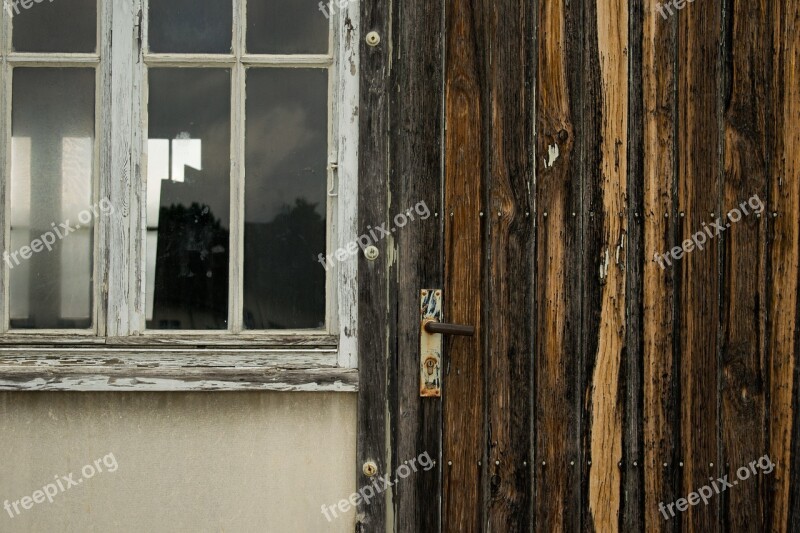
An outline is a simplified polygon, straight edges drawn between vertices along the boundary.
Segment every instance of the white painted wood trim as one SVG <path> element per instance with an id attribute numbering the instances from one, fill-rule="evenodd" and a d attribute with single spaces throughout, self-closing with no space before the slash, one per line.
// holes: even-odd
<path id="1" fill-rule="evenodd" d="M 339 247 L 345 247 L 356 239 L 358 232 L 358 153 L 359 133 L 358 129 L 359 89 L 360 2 L 347 2 L 347 7 L 335 14 L 337 35 L 335 48 L 337 89 L 333 92 L 337 95 L 336 116 L 338 121 L 336 125 L 338 160 L 337 170 L 338 184 L 337 226 Z M 357 303 L 358 289 L 357 274 L 358 258 L 352 258 L 346 261 L 337 263 L 336 276 L 339 336 L 339 365 L 344 368 L 358 368 L 357 338 L 358 310 Z"/>
<path id="2" fill-rule="evenodd" d="M 230 391 L 253 390 L 357 392 L 357 370 L 337 368 L 335 351 L 314 351 L 298 352 L 284 351 L 266 352 L 262 350 L 199 352 L 195 350 L 159 350 L 137 351 L 76 349 L 57 358 L 46 359 L 47 349 L 0 349 L 0 390 L 23 391 L 49 390 L 54 391 Z"/>
<path id="3" fill-rule="evenodd" d="M 0 253 L 8 249 L 10 241 L 10 228 L 7 222 L 9 218 L 9 205 L 10 199 L 8 194 L 10 178 L 10 123 L 11 91 L 10 68 L 7 63 L 6 52 L 9 48 L 9 36 L 8 27 L 11 19 L 3 8 L 0 12 Z M 0 336 L 8 330 L 10 309 L 8 293 L 9 267 L 0 258 Z"/>

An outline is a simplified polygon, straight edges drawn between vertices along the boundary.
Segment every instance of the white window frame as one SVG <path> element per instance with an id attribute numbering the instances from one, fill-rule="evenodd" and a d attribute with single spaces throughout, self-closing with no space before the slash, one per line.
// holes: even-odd
<path id="1" fill-rule="evenodd" d="M 5 54 L 0 59 L 5 89 L 0 97 L 0 128 L 8 142 L 0 142 L 0 164 L 4 186 L 0 188 L 0 206 L 7 206 L 10 170 L 11 68 L 18 66 L 95 66 L 97 70 L 94 199 L 107 198 L 116 208 L 113 216 L 101 218 L 95 227 L 94 292 L 94 327 L 90 330 L 8 330 L 8 268 L 3 264 L 0 287 L 0 389 L 97 390 L 200 390 L 211 389 L 355 390 L 357 360 L 357 259 L 338 262 L 326 274 L 326 328 L 322 330 L 244 330 L 242 323 L 243 218 L 239 207 L 244 202 L 244 69 L 250 65 L 329 68 L 329 153 L 327 224 L 327 254 L 356 240 L 357 216 L 359 60 L 359 2 L 351 1 L 331 15 L 330 53 L 322 55 L 244 55 L 246 0 L 234 0 L 233 26 L 234 54 L 148 54 L 141 43 L 147 43 L 147 0 L 99 0 L 98 5 L 98 54 Z M 231 229 L 229 331 L 162 331 L 145 329 L 145 226 L 147 114 L 147 66 L 185 66 L 225 66 L 231 69 Z M 0 214 L 0 247 L 5 250 L 10 234 L 4 208 Z M 10 18 L 3 10 L 0 37 L 10 51 Z M 295 377 L 283 381 L 288 368 Z M 55 356 L 44 363 L 41 354 Z M 150 379 L 142 364 L 150 365 Z"/>

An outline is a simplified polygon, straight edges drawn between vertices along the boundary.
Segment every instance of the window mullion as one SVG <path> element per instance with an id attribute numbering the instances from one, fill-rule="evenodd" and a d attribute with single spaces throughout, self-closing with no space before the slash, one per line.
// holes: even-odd
<path id="1" fill-rule="evenodd" d="M 231 97 L 232 101 L 231 114 L 231 197 L 230 222 L 231 226 L 229 264 L 229 330 L 239 334 L 243 329 L 243 291 L 244 215 L 242 206 L 244 205 L 245 146 L 244 142 L 245 122 L 245 83 L 246 70 L 241 61 L 245 48 L 245 32 L 246 8 L 244 0 L 234 0 L 233 30 L 233 52 L 236 58 L 236 63 L 231 72 Z"/>
<path id="2" fill-rule="evenodd" d="M 109 65 L 112 70 L 110 77 L 110 105 L 105 108 L 108 112 L 108 166 L 101 176 L 101 197 L 107 197 L 115 208 L 114 216 L 109 217 L 102 239 L 103 259 L 107 267 L 106 334 L 111 337 L 122 337 L 141 332 L 144 313 L 143 282 L 143 233 L 140 229 L 142 217 L 142 202 L 141 141 L 140 122 L 142 99 L 142 85 L 141 60 L 138 42 L 138 15 L 141 5 L 138 0 L 112 0 L 112 24 Z"/>
<path id="3" fill-rule="evenodd" d="M 8 224 L 9 214 L 8 203 L 9 174 L 10 165 L 8 158 L 10 142 L 10 120 L 11 76 L 6 59 L 9 19 L 4 11 L 0 16 L 0 90 L 0 132 L 0 183 L 0 249 L 4 252 L 8 250 L 10 231 Z M 9 268 L 3 259 L 0 263 L 0 334 L 5 333 L 9 326 Z"/>

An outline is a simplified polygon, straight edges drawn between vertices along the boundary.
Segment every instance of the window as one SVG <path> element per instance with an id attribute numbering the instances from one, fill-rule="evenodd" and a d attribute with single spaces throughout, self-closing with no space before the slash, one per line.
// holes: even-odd
<path id="1" fill-rule="evenodd" d="M 289 0 L 58 0 L 38 3 L 27 1 L 6 3 L 2 14 L 0 152 L 3 263 L 0 278 L 0 344 L 183 346 L 338 348 L 337 364 L 354 367 L 354 302 L 355 260 L 324 269 L 317 258 L 351 241 L 355 231 L 356 136 L 358 47 L 356 2 L 330 13 L 313 5 Z"/>

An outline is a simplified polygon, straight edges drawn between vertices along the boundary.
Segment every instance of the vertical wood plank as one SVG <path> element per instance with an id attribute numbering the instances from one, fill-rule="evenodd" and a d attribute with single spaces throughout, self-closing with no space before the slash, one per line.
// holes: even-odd
<path id="1" fill-rule="evenodd" d="M 587 413 L 583 433 L 591 458 L 591 465 L 588 470 L 588 517 L 583 529 L 606 532 L 619 531 L 622 493 L 622 447 L 624 406 L 623 359 L 626 348 L 627 172 L 628 145 L 628 3 L 621 0 L 596 0 L 585 4 L 586 26 L 584 68 L 586 93 L 583 101 L 585 136 L 583 209 L 595 214 L 585 222 L 584 239 L 583 340 L 587 388 L 585 393 Z"/>
<path id="2" fill-rule="evenodd" d="M 772 531 L 797 530 L 800 526 L 799 501 L 792 499 L 791 489 L 796 499 L 799 494 L 800 473 L 797 467 L 797 455 L 792 455 L 792 437 L 797 431 L 797 362 L 798 278 L 800 271 L 800 1 L 790 0 L 771 4 L 772 24 L 772 73 L 771 137 L 774 143 L 770 161 L 770 209 L 779 215 L 773 219 L 769 254 L 770 272 L 768 368 L 769 378 L 769 415 L 767 425 L 770 458 L 776 466 L 771 479 L 768 525 Z M 793 449 L 797 450 L 796 436 Z"/>
<path id="3" fill-rule="evenodd" d="M 358 257 L 358 351 L 359 373 L 358 428 L 356 487 L 361 487 L 373 482 L 363 474 L 362 466 L 367 460 L 377 463 L 379 475 L 387 474 L 391 465 L 387 458 L 388 409 L 387 394 L 389 305 L 390 299 L 387 274 L 392 255 L 391 240 L 386 239 L 376 244 L 380 251 L 379 260 L 367 261 L 361 253 Z M 381 45 L 375 47 L 367 46 L 365 38 L 360 41 L 359 167 L 358 228 L 388 222 L 389 168 L 389 86 L 391 35 L 388 30 L 391 5 L 377 0 L 362 0 L 360 16 L 362 33 L 378 32 L 382 37 Z M 387 512 L 390 493 L 384 493 L 382 498 L 373 499 L 368 506 L 362 501 L 357 508 L 356 532 L 384 531 L 388 520 Z"/>
<path id="4" fill-rule="evenodd" d="M 581 209 L 580 186 L 581 27 L 581 3 L 556 0 L 538 2 L 536 101 L 536 236 L 534 413 L 535 439 L 534 510 L 536 529 L 543 531 L 579 531 L 581 523 L 581 476 L 586 460 L 582 454 L 580 430 L 582 397 L 580 356 L 581 290 L 581 221 L 586 215 Z"/>
<path id="5" fill-rule="evenodd" d="M 641 0 L 630 0 L 629 5 L 628 26 L 628 163 L 627 167 L 628 197 L 627 223 L 628 227 L 626 274 L 626 347 L 624 361 L 624 386 L 625 402 L 623 456 L 625 460 L 622 471 L 622 487 L 623 491 L 621 527 L 623 531 L 643 531 L 645 527 L 644 509 L 643 390 L 643 330 L 642 326 L 644 279 L 644 228 L 642 216 L 644 204 L 643 153 L 644 140 L 643 121 L 642 43 L 643 35 L 643 10 L 651 8 L 650 4 Z"/>
<path id="6" fill-rule="evenodd" d="M 419 289 L 442 287 L 443 243 L 441 228 L 442 160 L 444 82 L 443 77 L 443 2 L 429 2 L 404 2 L 394 4 L 393 35 L 391 124 L 394 132 L 391 153 L 392 215 L 409 211 L 416 219 L 393 235 L 397 243 L 398 254 L 392 268 L 397 273 L 389 277 L 396 281 L 397 306 L 395 316 L 397 345 L 394 353 L 392 394 L 397 398 L 391 427 L 394 438 L 392 449 L 394 468 L 426 451 L 436 462 L 436 467 L 426 471 L 421 469 L 395 487 L 396 532 L 436 532 L 441 529 L 440 516 L 442 463 L 441 458 L 442 402 L 437 398 L 419 398 Z M 423 220 L 414 208 L 428 208 L 428 218 Z"/>
<path id="7" fill-rule="evenodd" d="M 680 231 L 682 241 L 686 241 L 697 231 L 720 216 L 720 85 L 721 68 L 719 59 L 722 7 L 721 2 L 697 2 L 672 16 L 678 17 L 678 132 L 677 141 L 679 210 L 685 213 Z M 704 251 L 696 250 L 683 256 L 678 265 L 681 279 L 680 303 L 681 435 L 683 470 L 682 497 L 707 483 L 709 477 L 721 472 L 718 441 L 719 419 L 718 391 L 719 387 L 718 362 L 719 291 L 720 287 L 718 261 L 721 238 L 709 239 Z M 705 533 L 719 530 L 720 498 L 715 498 L 707 505 L 692 506 L 681 514 L 683 529 L 690 532 L 701 531 Z"/>
<path id="8" fill-rule="evenodd" d="M 445 320 L 456 323 L 474 325 L 477 332 L 475 337 L 448 337 L 446 341 L 443 395 L 443 498 L 442 531 L 467 532 L 480 530 L 483 511 L 482 469 L 479 463 L 484 456 L 483 418 L 484 410 L 482 339 L 485 334 L 481 324 L 482 306 L 481 286 L 484 245 L 480 212 L 484 210 L 482 192 L 485 158 L 483 146 L 483 108 L 477 38 L 481 33 L 474 4 L 457 0 L 448 0 L 446 4 L 445 141 Z"/>
<path id="9" fill-rule="evenodd" d="M 675 246 L 677 238 L 675 153 L 677 116 L 675 95 L 676 43 L 676 16 L 665 21 L 651 5 L 643 9 L 643 34 L 642 55 L 644 123 L 643 157 L 644 175 L 644 228 L 645 250 L 643 308 L 644 366 L 643 388 L 644 402 L 644 516 L 646 531 L 675 531 L 680 519 L 660 511 L 659 503 L 669 504 L 680 497 L 674 486 L 678 470 L 677 445 L 677 405 L 676 390 L 678 379 L 675 363 L 676 345 L 675 339 L 676 261 L 667 262 L 662 256 Z"/>
<path id="10" fill-rule="evenodd" d="M 730 95 L 724 119 L 724 178 L 723 213 L 736 209 L 751 212 L 739 220 L 725 220 L 727 229 L 723 243 L 723 312 L 721 418 L 723 460 L 730 479 L 737 479 L 737 469 L 762 456 L 766 448 L 765 427 L 765 372 L 764 363 L 766 330 L 766 216 L 757 217 L 752 206 L 745 203 L 756 194 L 762 203 L 766 200 L 766 163 L 768 154 L 766 124 L 769 53 L 769 39 L 767 24 L 767 6 L 765 0 L 753 1 L 731 0 L 728 11 L 732 31 L 729 41 Z M 735 531 L 764 531 L 763 476 L 753 476 L 751 480 L 739 482 L 735 490 L 726 495 L 725 528 Z"/>
<path id="11" fill-rule="evenodd" d="M 533 310 L 533 219 L 532 215 L 534 114 L 531 88 L 533 59 L 530 43 L 533 3 L 520 0 L 486 0 L 480 3 L 484 15 L 486 51 L 483 61 L 487 70 L 483 80 L 488 100 L 486 174 L 488 193 L 488 268 L 487 359 L 488 475 L 490 484 L 487 525 L 488 531 L 529 531 L 532 525 L 531 447 L 532 443 L 532 347 L 533 323 L 531 313 L 522 310 Z"/>

